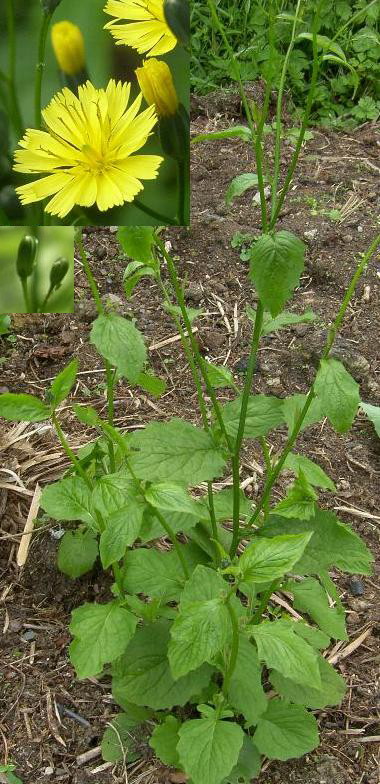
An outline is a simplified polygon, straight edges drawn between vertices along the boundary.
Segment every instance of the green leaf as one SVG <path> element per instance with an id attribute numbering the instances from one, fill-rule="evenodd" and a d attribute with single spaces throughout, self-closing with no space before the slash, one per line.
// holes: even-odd
<path id="1" fill-rule="evenodd" d="M 127 298 L 130 298 L 137 283 L 144 277 L 155 276 L 157 272 L 153 268 L 137 261 L 132 261 L 126 268 L 123 277 L 124 290 Z"/>
<path id="2" fill-rule="evenodd" d="M 93 505 L 101 514 L 105 518 L 129 505 L 135 505 L 141 503 L 142 497 L 139 489 L 139 485 L 132 479 L 129 473 L 122 469 L 118 472 L 111 474 L 101 476 L 96 482 L 92 495 L 92 501 Z"/>
<path id="3" fill-rule="evenodd" d="M 123 707 L 124 702 L 128 701 L 158 710 L 169 709 L 176 705 L 185 705 L 195 695 L 199 694 L 209 683 L 212 670 L 207 664 L 197 670 L 175 681 L 171 673 L 167 653 L 169 638 L 169 624 L 165 621 L 159 621 L 154 623 L 145 625 L 137 630 L 136 634 L 125 653 L 119 661 L 113 665 L 113 680 L 112 684 L 114 699 Z"/>
<path id="4" fill-rule="evenodd" d="M 125 254 L 129 257 L 144 264 L 148 264 L 155 261 L 153 253 L 153 248 L 155 244 L 155 231 L 153 227 L 145 226 L 119 227 L 117 234 L 118 241 Z"/>
<path id="5" fill-rule="evenodd" d="M 345 61 L 346 59 L 343 49 L 334 41 L 327 36 L 318 34 L 316 37 L 316 41 L 318 48 L 328 51 L 334 52 L 341 60 Z M 303 32 L 298 35 L 297 38 L 306 40 L 313 41 L 313 36 L 311 33 Z"/>
<path id="6" fill-rule="evenodd" d="M 140 754 L 137 751 L 137 738 L 135 739 L 133 735 L 133 730 L 136 729 L 136 722 L 125 714 L 121 713 L 115 717 L 105 731 L 101 743 L 101 751 L 104 762 L 117 762 L 123 760 L 126 762 L 132 762 L 139 758 Z"/>
<path id="7" fill-rule="evenodd" d="M 140 450 L 131 456 L 131 464 L 134 471 L 139 478 L 151 481 L 168 479 L 174 481 L 195 484 L 212 479 L 222 474 L 225 464 L 225 459 L 221 451 L 216 447 L 212 438 L 208 433 L 181 419 L 174 418 L 168 422 L 151 422 L 142 432 L 134 432 L 130 441 L 131 447 Z"/>
<path id="8" fill-rule="evenodd" d="M 244 738 L 243 730 L 237 724 L 217 719 L 216 712 L 210 711 L 210 717 L 185 721 L 179 731 L 180 738 L 177 749 L 182 766 L 191 777 L 193 784 L 220 784 L 221 780 L 230 773 L 237 763 Z"/>
<path id="9" fill-rule="evenodd" d="M 315 391 L 320 401 L 324 413 L 338 433 L 346 432 L 351 426 L 356 415 L 360 401 L 359 388 L 358 384 L 347 371 L 342 363 L 334 359 L 322 360 L 315 381 Z"/>
<path id="10" fill-rule="evenodd" d="M 325 650 L 330 643 L 330 637 L 316 627 L 312 627 L 303 621 L 298 621 L 294 626 L 294 631 L 313 647 L 319 650 Z"/>
<path id="11" fill-rule="evenodd" d="M 300 314 L 284 311 L 274 318 L 268 313 L 264 311 L 263 323 L 261 333 L 264 336 L 277 331 L 287 326 L 296 324 L 309 323 L 317 320 L 317 315 L 310 310 Z M 256 312 L 252 307 L 247 306 L 246 310 L 248 318 L 255 322 Z"/>
<path id="12" fill-rule="evenodd" d="M 286 584 L 286 589 L 293 593 L 294 598 L 293 605 L 295 609 L 308 614 L 322 630 L 331 637 L 340 640 L 347 640 L 344 611 L 338 608 L 330 607 L 325 589 L 315 578 L 310 577 L 300 582 L 290 581 Z"/>
<path id="13" fill-rule="evenodd" d="M 182 311 L 181 307 L 177 305 L 173 305 L 172 303 L 164 303 L 163 307 L 170 315 L 175 316 L 181 319 L 183 319 L 182 315 Z M 204 311 L 203 309 L 198 309 L 187 307 L 185 307 L 186 313 L 191 325 L 199 316 L 203 315 Z"/>
<path id="14" fill-rule="evenodd" d="M 298 477 L 290 487 L 285 498 L 274 507 L 274 512 L 286 518 L 292 518 L 309 519 L 314 515 L 315 507 L 315 502 L 318 497 L 313 488 L 306 479 L 301 469 Z"/>
<path id="15" fill-rule="evenodd" d="M 167 552 L 154 549 L 140 548 L 127 553 L 125 561 L 123 586 L 126 591 L 132 593 L 143 593 L 149 596 L 164 599 L 168 601 L 176 598 L 182 589 L 183 585 L 183 577 L 175 549 Z"/>
<path id="16" fill-rule="evenodd" d="M 230 205 L 236 197 L 238 197 L 245 193 L 247 190 L 257 186 L 258 182 L 257 174 L 251 173 L 244 173 L 233 178 L 228 187 L 225 196 L 226 205 Z"/>
<path id="17" fill-rule="evenodd" d="M 294 453 L 290 453 L 285 460 L 284 467 L 294 473 L 298 476 L 301 471 L 309 483 L 314 486 L 333 491 L 336 490 L 335 484 L 319 465 L 304 455 Z"/>
<path id="18" fill-rule="evenodd" d="M 223 784 L 251 784 L 252 779 L 257 777 L 259 775 L 261 767 L 261 762 L 260 755 L 257 749 L 253 744 L 251 738 L 244 733 L 244 738 L 237 763 L 231 772 L 223 782 Z"/>
<path id="19" fill-rule="evenodd" d="M 256 241 L 251 251 L 250 279 L 254 284 L 260 299 L 265 308 L 274 317 L 280 313 L 299 282 L 304 266 L 305 245 L 298 237 L 287 231 L 280 231 L 273 236 L 264 234 Z"/>
<path id="20" fill-rule="evenodd" d="M 106 529 L 101 533 L 99 550 L 103 568 L 106 569 L 112 564 L 118 561 L 124 557 L 126 549 L 132 545 L 138 537 L 141 526 L 145 506 L 142 498 L 142 503 L 130 504 L 110 515 L 106 521 Z"/>
<path id="21" fill-rule="evenodd" d="M 265 621 L 258 625 L 249 627 L 249 632 L 253 636 L 258 648 L 258 655 L 260 660 L 264 661 L 267 667 L 276 669 L 284 675 L 299 684 L 320 688 L 321 682 L 316 651 L 301 638 L 295 634 L 292 622 L 284 620 Z"/>
<path id="22" fill-rule="evenodd" d="M 171 639 L 168 652 L 171 669 L 174 678 L 178 678 L 197 668 L 205 662 L 212 663 L 216 654 L 220 652 L 227 641 L 230 621 L 227 609 L 221 599 L 215 598 L 203 601 L 186 602 L 185 608 L 181 611 L 182 606 L 171 628 Z"/>
<path id="23" fill-rule="evenodd" d="M 300 394 L 296 394 L 286 398 L 283 402 L 283 410 L 284 418 L 288 427 L 289 435 L 291 434 L 294 428 L 296 421 L 302 410 L 306 401 L 306 395 Z M 322 420 L 324 417 L 321 402 L 318 398 L 314 398 L 311 403 L 303 421 L 301 428 L 301 432 L 306 428 L 311 425 Z"/>
<path id="24" fill-rule="evenodd" d="M 156 726 L 149 741 L 149 745 L 153 748 L 157 757 L 167 766 L 178 767 L 179 763 L 179 757 L 176 749 L 179 739 L 178 733 L 181 723 L 176 717 L 168 714 L 162 724 Z"/>
<path id="25" fill-rule="evenodd" d="M 191 139 L 192 144 L 200 142 L 205 141 L 223 140 L 227 138 L 239 138 L 243 140 L 248 142 L 252 140 L 252 136 L 250 131 L 247 126 L 239 126 L 237 125 L 230 128 L 214 132 L 204 133 L 198 135 Z"/>
<path id="26" fill-rule="evenodd" d="M 339 521 L 335 514 L 316 508 L 315 516 L 309 520 L 288 520 L 280 516 L 270 515 L 267 521 L 259 530 L 258 535 L 267 537 L 282 534 L 293 534 L 312 531 L 313 535 L 305 549 L 304 554 L 294 568 L 295 573 L 300 575 L 315 574 L 336 567 L 345 572 L 356 574 L 371 574 L 373 558 L 372 554 L 358 535 L 353 532 L 349 526 Z"/>
<path id="27" fill-rule="evenodd" d="M 227 584 L 221 575 L 213 569 L 207 567 L 203 565 L 198 565 L 195 569 L 189 580 L 187 580 L 181 596 L 180 604 L 181 610 L 185 612 L 188 605 L 191 606 L 193 602 L 201 602 L 204 600 L 218 600 L 224 597 L 227 588 Z"/>
<path id="28" fill-rule="evenodd" d="M 228 698 L 232 706 L 240 713 L 242 713 L 249 724 L 256 724 L 259 716 L 266 711 L 267 705 L 267 699 L 261 682 L 262 668 L 259 662 L 256 649 L 244 635 L 240 633 L 238 654 L 235 668 L 229 685 Z"/>
<path id="29" fill-rule="evenodd" d="M 49 399 L 54 407 L 55 408 L 64 400 L 67 398 L 75 382 L 78 370 L 78 359 L 75 358 L 65 367 L 61 373 L 59 373 L 51 385 L 48 395 Z"/>
<path id="30" fill-rule="evenodd" d="M 38 398 L 28 394 L 21 394 L 5 393 L 0 396 L 0 416 L 11 421 L 20 421 L 39 422 L 50 418 L 50 408 L 42 401 Z"/>
<path id="31" fill-rule="evenodd" d="M 105 604 L 94 604 L 86 603 L 73 611 L 70 626 L 70 631 L 75 638 L 70 647 L 70 659 L 75 668 L 78 677 L 83 678 L 99 674 L 102 670 L 105 663 L 111 662 L 122 655 L 135 632 L 138 619 L 128 611 L 120 606 L 115 602 Z"/>
<path id="32" fill-rule="evenodd" d="M 85 406 L 74 404 L 73 407 L 74 412 L 78 419 L 81 423 L 95 427 L 99 425 L 99 417 L 98 413 L 95 408 L 89 406 Z"/>
<path id="33" fill-rule="evenodd" d="M 224 366 L 219 366 L 215 365 L 210 362 L 203 360 L 203 365 L 207 374 L 210 385 L 215 388 L 219 388 L 236 387 L 232 372 L 228 368 Z"/>
<path id="34" fill-rule="evenodd" d="M 257 728 L 253 736 L 253 741 L 260 752 L 264 754 L 270 759 L 286 760 L 303 756 L 319 745 L 319 738 L 316 720 L 313 715 L 300 706 L 284 702 L 278 699 L 269 700 L 267 711 L 259 720 Z"/>
<path id="35" fill-rule="evenodd" d="M 91 530 L 78 529 L 75 531 L 70 531 L 66 532 L 60 542 L 58 551 L 57 564 L 60 571 L 73 579 L 77 578 L 81 576 L 92 569 L 98 555 L 98 545 L 97 538 Z"/>
<path id="36" fill-rule="evenodd" d="M 136 383 L 149 394 L 156 398 L 161 397 L 164 393 L 166 389 L 166 381 L 154 375 L 147 373 L 140 373 Z"/>
<path id="37" fill-rule="evenodd" d="M 297 684 L 281 675 L 278 671 L 272 670 L 269 677 L 271 683 L 278 693 L 287 700 L 316 710 L 324 708 L 328 706 L 339 705 L 342 701 L 346 691 L 346 685 L 344 680 L 340 674 L 336 672 L 331 664 L 322 656 L 318 655 L 318 663 L 321 679 L 321 688 L 317 689 L 304 685 Z"/>
<path id="38" fill-rule="evenodd" d="M 373 424 L 375 428 L 376 434 L 380 437 L 380 406 L 375 406 L 361 402 L 360 403 L 360 408 L 362 409 Z"/>
<path id="39" fill-rule="evenodd" d="M 93 323 L 90 335 L 90 341 L 97 349 L 99 353 L 115 367 L 120 375 L 125 377 L 132 384 L 136 384 L 146 362 L 147 354 L 143 338 L 132 322 L 114 313 L 100 314 Z"/>
<path id="40" fill-rule="evenodd" d="M 271 430 L 284 422 L 283 405 L 282 399 L 273 396 L 261 395 L 249 397 L 245 424 L 244 435 L 245 438 L 257 438 L 265 435 Z M 240 396 L 225 404 L 222 408 L 223 420 L 228 434 L 233 437 L 237 437 L 242 399 Z"/>
<path id="41" fill-rule="evenodd" d="M 145 496 L 147 502 L 157 509 L 172 512 L 178 512 L 186 514 L 192 514 L 199 520 L 202 516 L 207 518 L 206 514 L 202 510 L 201 506 L 192 498 L 183 486 L 174 482 L 167 481 L 163 482 L 152 483 L 146 491 Z"/>
<path id="42" fill-rule="evenodd" d="M 52 518 L 58 520 L 78 520 L 97 530 L 98 526 L 97 522 L 94 516 L 92 504 L 92 491 L 81 477 L 71 476 L 62 479 L 45 487 L 41 496 L 41 506 L 46 513 Z"/>
<path id="43" fill-rule="evenodd" d="M 286 572 L 291 571 L 294 564 L 298 562 L 311 537 L 310 533 L 294 536 L 278 536 L 271 539 L 256 539 L 245 549 L 239 560 L 239 568 L 242 581 L 246 583 L 263 583 L 270 582 L 283 576 Z"/>

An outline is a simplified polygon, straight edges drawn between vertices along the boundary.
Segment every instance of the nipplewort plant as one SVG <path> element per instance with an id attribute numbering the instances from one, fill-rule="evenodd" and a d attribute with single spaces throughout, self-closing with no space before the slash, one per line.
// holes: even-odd
<path id="1" fill-rule="evenodd" d="M 330 352 L 358 282 L 380 242 L 379 234 L 361 256 L 328 333 L 320 364 L 308 393 L 281 397 L 253 394 L 253 377 L 261 336 L 294 320 L 285 307 L 299 283 L 304 265 L 304 243 L 291 232 L 275 228 L 297 162 L 300 146 L 279 191 L 280 133 L 277 138 L 273 173 L 265 172 L 271 187 L 270 215 L 264 194 L 262 136 L 266 104 L 262 115 L 255 120 L 247 105 L 261 200 L 262 233 L 251 249 L 249 277 L 257 293 L 248 366 L 242 387 L 238 386 L 228 370 L 203 360 L 191 326 L 198 313 L 187 308 L 177 265 L 159 231 L 151 228 L 121 228 L 117 237 L 129 260 L 123 281 L 127 298 L 143 276 L 151 276 L 160 288 L 164 306 L 175 322 L 194 381 L 202 424 L 197 426 L 181 418 L 151 422 L 142 430 L 124 433 L 114 423 L 114 390 L 119 379 L 159 397 L 166 384 L 149 370 L 145 340 L 131 319 L 122 317 L 102 301 L 80 233 L 76 244 L 98 312 L 89 339 L 104 360 L 107 385 L 107 418 L 102 418 L 93 407 L 73 404 L 73 411 L 80 422 L 98 431 L 94 441 L 74 453 L 61 426 L 60 407 L 75 385 L 79 362 L 75 359 L 54 379 L 43 400 L 26 394 L 0 396 L 0 415 L 10 420 L 51 421 L 71 465 L 64 478 L 44 488 L 40 504 L 48 517 L 68 524 L 58 550 L 58 567 L 72 580 L 90 571 L 97 560 L 115 577 L 108 602 L 87 602 L 72 611 L 70 657 L 78 677 L 111 676 L 113 697 L 123 710 L 107 728 L 101 745 L 105 761 L 136 759 L 135 737 L 149 731 L 151 748 L 163 763 L 183 771 L 193 784 L 236 784 L 259 776 L 262 757 L 284 760 L 305 755 L 319 745 L 316 710 L 340 703 L 345 693 L 345 681 L 322 654 L 332 640 L 347 640 L 344 609 L 329 570 L 370 575 L 373 557 L 360 537 L 333 513 L 319 507 L 317 489 L 334 490 L 334 484 L 320 466 L 296 451 L 297 436 L 305 428 L 326 418 L 338 433 L 347 432 L 361 408 L 380 432 L 380 408 L 361 401 L 358 384 Z M 262 448 L 265 479 L 261 495 L 253 504 L 240 487 L 241 448 L 245 440 L 257 440 Z M 280 589 L 291 595 L 300 620 L 271 605 L 271 596 Z M 294 480 L 282 501 L 275 502 L 272 490 L 284 469 L 294 473 Z M 282 452 L 271 456 L 266 438 L 276 428 L 289 430 Z M 213 482 L 232 469 L 233 487 L 216 492 Z M 217 389 L 230 387 L 237 394 L 222 405 Z M 158 538 L 165 537 L 166 549 L 154 547 Z M 314 69 L 319 58 L 314 29 Z M 306 109 L 300 137 L 308 125 Z M 200 485 L 208 490 L 193 492 Z"/>

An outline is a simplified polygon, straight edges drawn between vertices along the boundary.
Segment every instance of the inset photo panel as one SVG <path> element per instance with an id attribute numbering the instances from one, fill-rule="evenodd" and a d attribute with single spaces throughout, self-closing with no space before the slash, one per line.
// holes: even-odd
<path id="1" fill-rule="evenodd" d="M 0 6 L 0 225 L 159 226 L 189 224 L 190 137 L 189 126 L 190 69 L 189 35 L 190 21 L 189 0 L 33 0 L 10 0 Z"/>
<path id="2" fill-rule="evenodd" d="M 21 227 L 0 227 L 0 315 L 0 322 L 7 324 L 5 315 L 15 313 L 74 313 L 74 228 L 59 226 L 57 227 L 38 227 L 37 229 Z"/>

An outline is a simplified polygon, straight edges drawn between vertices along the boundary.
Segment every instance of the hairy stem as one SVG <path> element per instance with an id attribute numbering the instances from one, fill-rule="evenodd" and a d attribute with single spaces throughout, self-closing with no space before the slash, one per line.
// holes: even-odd
<path id="1" fill-rule="evenodd" d="M 86 251 L 84 247 L 82 234 L 77 242 L 82 262 L 88 283 L 99 315 L 104 315 L 104 308 L 96 281 L 92 273 L 88 260 Z M 116 376 L 116 372 L 109 361 L 105 359 L 107 395 L 107 403 L 108 421 L 110 425 L 113 425 L 114 413 L 114 389 Z M 110 468 L 111 472 L 115 472 L 115 456 L 113 443 L 109 439 L 108 445 Z"/>
<path id="2" fill-rule="evenodd" d="M 21 278 L 21 282 L 26 311 L 28 313 L 32 312 L 31 311 L 31 304 L 29 294 L 28 286 L 28 282 L 27 278 Z"/>
<path id="3" fill-rule="evenodd" d="M 235 669 L 239 647 L 239 630 L 238 619 L 229 599 L 227 599 L 226 606 L 230 617 L 232 628 L 232 641 L 231 650 L 228 667 L 223 682 L 223 693 L 226 699 L 228 697 L 228 693 L 232 676 Z"/>
<path id="4" fill-rule="evenodd" d="M 226 441 L 231 456 L 233 452 L 233 442 L 226 430 L 221 411 L 220 405 L 217 399 L 213 388 L 210 383 L 205 365 L 200 354 L 198 345 L 193 333 L 191 324 L 187 312 L 182 287 L 179 280 L 175 264 L 169 253 L 168 254 L 163 243 L 156 234 L 155 241 L 162 254 L 167 262 L 169 275 L 181 312 L 188 334 L 194 359 L 203 379 L 208 395 L 209 396 L 220 428 Z"/>
<path id="5" fill-rule="evenodd" d="M 271 597 L 276 588 L 280 584 L 280 580 L 276 578 L 271 584 L 268 589 L 264 592 L 261 598 L 258 606 L 255 612 L 252 617 L 251 621 L 252 625 L 256 625 L 260 623 L 262 616 L 267 608 Z"/>
<path id="6" fill-rule="evenodd" d="M 287 457 L 291 451 L 297 439 L 306 415 L 315 396 L 314 386 L 316 385 L 314 381 L 307 395 L 304 405 L 297 418 L 292 431 L 276 464 L 267 478 L 264 487 L 263 493 L 254 513 L 247 523 L 247 527 L 254 524 L 262 510 L 269 501 L 272 489 L 283 467 Z M 358 281 L 365 270 L 371 257 L 380 243 L 380 233 L 374 239 L 366 252 L 363 253 L 348 287 L 336 317 L 329 331 L 324 350 L 321 359 L 327 359 L 343 320 L 349 303 L 355 291 Z"/>
<path id="7" fill-rule="evenodd" d="M 178 160 L 179 210 L 179 225 L 182 226 L 188 225 L 190 209 L 190 168 L 189 151 L 187 146 L 185 158 Z"/>
<path id="8" fill-rule="evenodd" d="M 174 219 L 169 218 L 156 210 L 147 206 L 137 199 L 134 199 L 134 205 L 140 210 L 151 217 L 152 217 L 160 222 L 160 225 L 166 226 L 167 225 L 178 225 L 178 221 Z"/>
<path id="9" fill-rule="evenodd" d="M 58 438 L 65 453 L 77 472 L 85 482 L 88 487 L 92 490 L 92 483 L 91 481 L 82 467 L 80 462 L 71 448 L 63 432 L 60 424 L 58 420 L 55 411 L 52 415 L 52 421 Z"/>
<path id="10" fill-rule="evenodd" d="M 275 212 L 278 185 L 280 173 L 281 151 L 282 121 L 282 109 L 285 84 L 290 57 L 294 47 L 297 30 L 297 25 L 299 18 L 299 14 L 301 6 L 301 0 L 298 0 L 294 16 L 291 38 L 285 57 L 281 74 L 277 99 L 276 114 L 275 152 L 274 153 L 274 172 L 272 182 L 272 191 L 271 195 L 272 199 L 271 214 L 272 219 Z"/>
<path id="11" fill-rule="evenodd" d="M 257 359 L 257 353 L 262 327 L 264 310 L 260 300 L 257 307 L 252 339 L 251 347 L 246 375 L 241 402 L 240 414 L 237 434 L 235 442 L 232 460 L 233 484 L 233 536 L 230 551 L 230 557 L 233 558 L 236 552 L 239 541 L 239 523 L 240 501 L 240 478 L 239 474 L 240 464 L 240 456 L 245 427 L 249 398 L 251 390 L 253 377 Z"/>

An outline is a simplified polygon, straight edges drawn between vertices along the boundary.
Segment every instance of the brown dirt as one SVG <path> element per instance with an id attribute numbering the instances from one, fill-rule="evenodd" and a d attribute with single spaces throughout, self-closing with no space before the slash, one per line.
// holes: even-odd
<path id="1" fill-rule="evenodd" d="M 1 466 L 18 474 L 30 496 L 0 487 L 0 590 L 2 626 L 0 733 L 4 747 L 3 756 L 15 762 L 24 784 L 47 781 L 72 783 L 126 781 L 117 768 L 95 771 L 102 763 L 98 756 L 78 768 L 75 757 L 97 746 L 107 721 L 117 712 L 106 680 L 76 681 L 66 655 L 70 636 L 66 627 L 71 609 L 84 601 L 108 596 L 108 580 L 100 572 L 73 582 L 61 576 L 55 568 L 56 529 L 45 522 L 34 537 L 25 568 L 20 572 L 16 565 L 16 553 L 35 484 L 59 477 L 67 464 L 50 429 L 34 425 L 18 431 L 19 440 L 6 446 L 17 430 L 3 425 L 0 432 Z M 349 136 L 314 129 L 314 138 L 306 144 L 291 191 L 278 225 L 301 235 L 315 229 L 315 235 L 307 235 L 307 266 L 291 308 L 299 312 L 310 306 L 321 319 L 320 327 L 301 325 L 264 339 L 254 390 L 281 396 L 308 389 L 323 328 L 336 310 L 353 269 L 355 254 L 366 249 L 378 228 L 380 127 L 368 124 Z M 188 291 L 189 305 L 203 307 L 205 312 L 198 322 L 200 347 L 213 360 L 226 364 L 239 375 L 237 365 L 248 353 L 249 322 L 245 315 L 246 304 L 255 302 L 246 278 L 247 265 L 231 247 L 231 236 L 238 231 L 256 236 L 260 232 L 259 209 L 251 206 L 251 192 L 225 207 L 224 194 L 231 177 L 251 169 L 249 146 L 240 141 L 222 142 L 194 146 L 192 169 L 193 195 L 192 227 L 167 232 L 182 275 L 192 281 Z M 379 560 L 374 577 L 364 580 L 365 595 L 354 599 L 345 580 L 336 575 L 347 610 L 350 640 L 370 629 L 360 648 L 337 664 L 350 686 L 343 706 L 318 713 L 322 740 L 320 748 L 303 760 L 269 764 L 261 775 L 259 784 L 324 784 L 379 784 L 379 745 L 367 739 L 379 735 L 380 688 L 378 667 L 379 595 Z M 117 392 L 116 425 L 132 429 L 152 419 L 167 419 L 175 414 L 198 421 L 196 401 L 186 364 L 177 341 L 155 349 L 155 344 L 176 334 L 169 316 L 159 307 L 160 297 L 151 279 L 142 282 L 128 303 L 121 295 L 124 264 L 112 231 L 99 228 L 87 230 L 86 242 L 100 289 L 123 312 L 133 313 L 148 342 L 152 367 L 167 381 L 167 391 L 158 402 L 119 383 Z M 79 261 L 76 274 L 77 314 L 64 316 L 15 316 L 12 339 L 0 338 L 1 385 L 12 391 L 26 391 L 43 396 L 46 383 L 75 353 L 80 357 L 81 372 L 75 392 L 76 401 L 94 405 L 100 413 L 105 407 L 102 363 L 86 340 L 95 314 Z M 334 479 L 338 491 L 322 494 L 321 505 L 353 509 L 339 512 L 343 520 L 351 523 L 378 556 L 379 552 L 379 442 L 370 423 L 358 416 L 351 432 L 339 437 L 327 424 L 311 427 L 300 439 L 299 449 L 320 463 Z M 354 356 L 363 400 L 380 405 L 380 358 L 378 341 L 380 270 L 378 255 L 372 262 L 345 318 L 340 346 Z M 147 755 L 129 771 L 129 782 L 170 782 L 170 774 Z M 310 197 L 325 209 L 344 205 L 351 193 L 363 202 L 339 224 L 320 213 L 311 215 Z M 261 489 L 261 477 L 253 461 L 262 462 L 256 443 L 244 453 L 243 477 L 253 477 L 248 490 L 254 498 Z M 63 427 L 73 447 L 92 439 L 91 430 L 80 429 L 68 407 L 62 410 Z M 201 117 L 194 120 L 193 129 L 197 133 L 226 126 L 220 117 Z M 89 727 L 56 713 L 55 704 L 63 705 L 88 720 Z M 285 435 L 276 433 L 269 439 L 274 451 L 280 447 Z M 15 485 L 14 475 L 3 473 L 0 482 Z M 280 497 L 286 483 L 284 478 L 274 494 Z M 220 399 L 226 400 L 231 393 L 221 390 Z M 234 333 L 234 310 L 239 322 Z M 292 153 L 288 145 L 285 160 Z"/>

